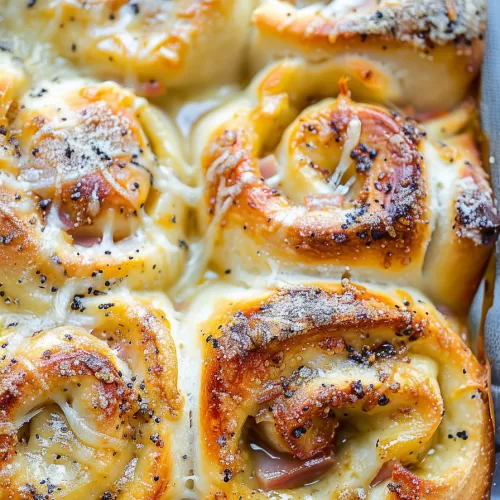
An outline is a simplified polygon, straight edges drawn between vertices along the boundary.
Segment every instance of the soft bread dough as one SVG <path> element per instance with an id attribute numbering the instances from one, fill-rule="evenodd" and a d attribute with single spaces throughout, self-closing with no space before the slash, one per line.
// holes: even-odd
<path id="1" fill-rule="evenodd" d="M 480 155 L 470 125 L 472 108 L 466 103 L 450 114 L 419 124 L 406 116 L 378 105 L 366 104 L 353 98 L 365 99 L 369 93 L 366 88 L 353 82 L 351 96 L 345 79 L 338 80 L 340 72 L 335 64 L 314 65 L 291 59 L 266 68 L 242 95 L 202 120 L 195 133 L 195 150 L 199 163 L 199 180 L 204 196 L 200 209 L 201 230 L 206 234 L 206 254 L 221 273 L 229 270 L 233 278 L 252 284 L 256 277 L 287 280 L 294 275 L 312 275 L 340 279 L 345 273 L 355 279 L 417 287 L 429 294 L 437 303 L 459 310 L 470 303 L 493 247 L 498 227 L 498 216 L 488 178 L 481 166 Z"/>
<path id="2" fill-rule="evenodd" d="M 78 79 L 35 82 L 27 89 L 24 81 L 19 83 L 19 67 L 5 63 L 7 68 L 0 74 L 1 85 L 9 90 L 3 96 L 3 142 L 0 193 L 0 233 L 4 244 L 0 248 L 0 257 L 4 265 L 3 294 L 12 306 L 42 311 L 63 295 L 69 295 L 66 300 L 90 287 L 103 292 L 124 283 L 132 289 L 160 289 L 170 284 L 181 274 L 187 246 L 179 243 L 185 240 L 187 206 L 175 186 L 187 180 L 188 170 L 183 158 L 177 133 L 168 119 L 144 99 L 115 83 Z"/>
<path id="3" fill-rule="evenodd" d="M 392 103 L 403 106 L 410 105 L 421 111 L 452 108 L 464 98 L 480 67 L 484 48 L 483 39 L 485 30 L 486 0 L 341 0 L 304 2 L 283 0 L 263 0 L 253 13 L 254 28 L 251 46 L 251 61 L 254 71 L 279 58 L 297 56 L 316 63 L 329 61 L 347 65 L 367 82 L 383 74 L 395 90 L 391 97 Z"/>
<path id="4" fill-rule="evenodd" d="M 193 418 L 196 451 L 196 473 L 195 490 L 199 498 L 237 497 L 263 499 L 290 495 L 294 499 L 366 498 L 370 499 L 423 498 L 481 499 L 488 491 L 493 455 L 492 430 L 486 393 L 487 373 L 444 318 L 425 297 L 416 292 L 387 287 L 365 287 L 344 282 L 293 283 L 285 287 L 249 290 L 229 284 L 212 285 L 199 295 L 185 316 L 182 329 L 192 348 L 198 371 L 191 374 L 192 392 L 199 395 Z M 332 420 L 336 418 L 335 441 L 326 443 L 326 452 L 333 453 L 334 463 L 322 478 L 303 487 L 264 492 L 257 488 L 255 477 L 255 455 L 250 451 L 249 430 L 267 424 L 297 453 L 305 452 L 315 436 L 324 437 Z M 385 464 L 390 464 L 392 472 L 377 480 Z"/>
<path id="5" fill-rule="evenodd" d="M 140 94 L 150 96 L 164 93 L 169 88 L 182 88 L 228 82 L 238 78 L 242 69 L 245 46 L 250 25 L 249 21 L 252 2 L 247 0 L 143 0 L 139 1 L 117 0 L 37 0 L 30 9 L 24 1 L 1 0 L 0 5 L 5 23 L 16 35 L 34 43 L 49 42 L 57 53 L 69 59 L 89 74 L 104 79 L 113 79 L 132 87 Z"/>

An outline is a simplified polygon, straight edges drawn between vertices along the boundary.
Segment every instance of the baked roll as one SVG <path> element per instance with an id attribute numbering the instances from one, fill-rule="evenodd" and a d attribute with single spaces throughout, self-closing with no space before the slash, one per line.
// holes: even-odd
<path id="1" fill-rule="evenodd" d="M 104 292 L 124 282 L 132 289 L 156 289 L 170 285 L 180 273 L 186 253 L 185 232 L 186 207 L 181 191 L 187 173 L 175 130 L 166 117 L 143 99 L 113 83 L 99 83 L 76 79 L 37 83 L 17 100 L 5 93 L 0 138 L 4 145 L 0 166 L 0 256 L 2 280 L 1 303 L 38 311 L 50 306 L 66 284 L 72 287 L 72 294 L 91 287 L 97 292 Z M 6 70 L 0 77 L 9 86 L 17 74 Z"/>
<path id="2" fill-rule="evenodd" d="M 2 351 L 0 366 L 0 487 L 2 498 L 61 498 L 137 499 L 180 498 L 184 490 L 185 462 L 182 458 L 187 440 L 179 440 L 186 431 L 183 416 L 183 399 L 178 390 L 176 349 L 171 331 L 177 326 L 165 298 L 118 296 L 79 298 L 80 310 L 73 312 L 65 326 L 36 331 L 37 318 L 19 318 L 18 323 L 4 324 L 1 331 Z"/>
<path id="3" fill-rule="evenodd" d="M 148 96 L 163 94 L 167 88 L 189 87 L 231 81 L 239 76 L 248 35 L 251 3 L 245 0 L 178 0 L 172 1 L 154 0 L 41 0 L 26 3 L 16 0 L 2 0 L 6 29 L 12 30 L 14 34 L 34 43 L 50 42 L 57 53 L 64 56 L 92 75 L 105 79 L 113 79 L 132 87 L 140 94 Z"/>
<path id="4" fill-rule="evenodd" d="M 255 275 L 287 280 L 290 274 L 317 275 L 339 279 L 345 272 L 362 281 L 401 283 L 422 289 L 438 303 L 462 310 L 470 302 L 492 250 L 498 229 L 498 216 L 488 177 L 481 167 L 480 156 L 468 122 L 470 111 L 467 103 L 452 113 L 420 125 L 411 119 L 386 108 L 354 101 L 351 97 L 345 80 L 340 79 L 340 93 L 337 97 L 336 70 L 326 66 L 319 68 L 293 61 L 286 61 L 266 70 L 244 95 L 201 121 L 195 136 L 204 199 L 200 209 L 200 220 L 216 270 L 251 284 Z"/>
<path id="5" fill-rule="evenodd" d="M 194 420 L 198 451 L 195 462 L 196 490 L 200 498 L 388 499 L 447 498 L 470 500 L 486 498 L 491 482 L 494 455 L 486 368 L 482 366 L 446 320 L 421 294 L 395 289 L 367 288 L 344 281 L 336 284 L 312 284 L 251 291 L 227 285 L 214 286 L 203 292 L 188 312 L 185 327 L 200 352 L 199 409 Z"/>
<path id="6" fill-rule="evenodd" d="M 329 60 L 354 72 L 364 81 L 377 81 L 388 88 L 391 101 L 399 105 L 410 104 L 420 110 L 449 109 L 454 106 L 465 96 L 471 83 L 479 71 L 483 55 L 483 37 L 485 29 L 486 0 L 357 0 L 307 1 L 263 0 L 253 14 L 254 33 L 251 51 L 253 68 L 260 68 L 270 61 L 287 56 L 300 56 L 316 64 Z M 441 80 L 446 74 L 446 84 Z"/>

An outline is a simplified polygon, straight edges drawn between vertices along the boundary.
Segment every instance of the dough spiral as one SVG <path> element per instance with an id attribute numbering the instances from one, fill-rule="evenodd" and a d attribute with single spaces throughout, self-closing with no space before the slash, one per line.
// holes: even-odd
<path id="1" fill-rule="evenodd" d="M 176 441 L 184 431 L 183 416 L 183 399 L 178 391 L 176 350 L 171 333 L 176 324 L 168 309 L 162 309 L 162 300 L 115 295 L 80 299 L 81 308 L 66 326 L 47 329 L 26 336 L 27 321 L 5 325 L 1 335 L 3 356 L 0 366 L 0 488 L 3 498 L 57 498 L 136 499 L 179 498 L 183 490 L 184 464 L 181 447 Z M 32 333 L 36 319 L 31 318 Z"/>
<path id="2" fill-rule="evenodd" d="M 180 275 L 186 252 L 185 232 L 186 208 L 182 195 L 175 188 L 187 175 L 176 132 L 166 117 L 141 98 L 113 83 L 98 83 L 78 79 L 37 83 L 16 99 L 14 84 L 20 79 L 19 68 L 9 69 L 8 63 L 0 78 L 10 90 L 3 94 L 3 113 L 0 140 L 4 145 L 0 167 L 0 257 L 3 269 L 1 299 L 3 305 L 15 305 L 35 311 L 50 307 L 65 285 L 71 284 L 75 291 L 91 287 L 102 292 L 124 283 L 133 289 L 156 289 L 170 285 Z M 18 86 L 28 85 L 26 77 Z"/>
<path id="3" fill-rule="evenodd" d="M 292 498 L 483 499 L 490 488 L 493 455 L 486 372 L 447 322 L 426 299 L 416 293 L 393 289 L 367 288 L 344 281 L 340 284 L 308 284 L 276 289 L 250 291 L 228 285 L 215 286 L 202 293 L 189 312 L 188 328 L 201 354 L 199 412 L 195 421 L 199 428 L 196 469 L 199 498 Z"/>
<path id="4" fill-rule="evenodd" d="M 486 2 L 482 0 L 359 0 L 305 1 L 263 0 L 253 14 L 254 34 L 251 53 L 253 66 L 259 68 L 279 57 L 297 55 L 316 63 L 328 60 L 349 68 L 366 81 L 378 79 L 387 89 L 393 102 L 399 105 L 411 105 L 421 110 L 450 109 L 463 99 L 480 68 L 483 55 L 486 12 Z M 446 85 L 442 84 L 442 74 L 446 74 Z"/>
<path id="5" fill-rule="evenodd" d="M 64 56 L 92 75 L 105 79 L 113 79 L 133 88 L 141 95 L 152 96 L 164 93 L 167 88 L 183 88 L 231 81 L 238 77 L 242 64 L 247 35 L 249 31 L 250 3 L 244 0 L 90 0 L 37 0 L 28 9 L 26 3 L 15 0 L 2 0 L 3 13 L 7 26 L 29 42 L 34 38 L 34 43 L 50 42 L 57 53 Z M 221 65 L 223 53 L 223 72 Z"/>
<path id="6" fill-rule="evenodd" d="M 201 226 L 212 246 L 212 261 L 220 272 L 231 273 L 231 277 L 248 281 L 250 275 L 265 275 L 280 278 L 293 274 L 330 276 L 339 279 L 346 270 L 356 279 L 404 284 L 421 288 L 438 303 L 458 309 L 469 303 L 491 252 L 498 229 L 498 214 L 472 133 L 467 127 L 468 104 L 421 126 L 405 116 L 385 108 L 352 100 L 345 81 L 340 79 L 340 93 L 337 98 L 336 67 L 305 65 L 297 61 L 287 61 L 267 69 L 242 97 L 210 115 L 199 124 L 196 139 L 204 198 L 200 211 Z M 353 94 L 365 92 L 355 85 Z"/>

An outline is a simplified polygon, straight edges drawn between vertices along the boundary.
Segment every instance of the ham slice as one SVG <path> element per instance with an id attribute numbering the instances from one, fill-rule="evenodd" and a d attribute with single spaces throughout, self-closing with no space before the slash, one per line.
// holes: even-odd
<path id="1" fill-rule="evenodd" d="M 63 228 L 72 238 L 74 246 L 75 245 L 87 248 L 90 248 L 102 241 L 102 237 L 99 235 L 94 236 L 89 230 L 87 234 L 81 234 L 76 230 L 73 222 L 68 214 L 60 209 L 59 209 L 58 213 L 62 229 Z"/>
<path id="2" fill-rule="evenodd" d="M 70 215 L 64 211 L 60 208 L 59 207 L 58 213 L 62 229 L 66 231 L 72 230 L 75 227 L 73 222 L 71 219 Z"/>
<path id="3" fill-rule="evenodd" d="M 136 92 L 140 95 L 144 97 L 152 97 L 164 95 L 166 91 L 165 86 L 161 83 L 155 80 L 149 80 L 151 81 L 137 83 Z"/>
<path id="4" fill-rule="evenodd" d="M 288 454 L 275 452 L 269 452 L 257 446 L 253 446 L 256 458 L 255 475 L 259 488 L 267 491 L 272 490 L 293 489 L 318 480 L 321 476 L 331 468 L 335 461 L 332 455 L 318 457 L 305 461 L 301 461 Z"/>
<path id="5" fill-rule="evenodd" d="M 394 467 L 397 462 L 394 459 L 384 463 L 377 474 L 369 485 L 373 487 L 382 482 L 383 482 L 392 477 Z"/>
<path id="6" fill-rule="evenodd" d="M 92 236 L 73 236 L 73 243 L 76 245 L 87 248 L 90 248 L 97 244 L 101 242 L 101 238 L 100 237 Z"/>
<path id="7" fill-rule="evenodd" d="M 279 166 L 277 160 L 275 156 L 271 154 L 259 160 L 259 169 L 261 174 L 264 179 L 268 179 L 276 175 L 279 171 Z"/>

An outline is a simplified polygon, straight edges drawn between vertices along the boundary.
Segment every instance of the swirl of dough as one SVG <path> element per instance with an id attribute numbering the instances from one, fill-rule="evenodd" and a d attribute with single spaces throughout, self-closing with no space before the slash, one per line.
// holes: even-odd
<path id="1" fill-rule="evenodd" d="M 252 47 L 252 63 L 257 69 L 281 56 L 299 55 L 313 62 L 330 60 L 355 72 L 366 81 L 384 78 L 390 90 L 390 99 L 399 105 L 411 104 L 419 110 L 449 109 L 458 104 L 465 95 L 479 71 L 483 56 L 486 9 L 486 0 L 325 0 L 321 1 L 263 0 L 253 14 L 254 32 Z M 442 85 L 442 74 L 447 74 L 446 85 Z"/>
<path id="2" fill-rule="evenodd" d="M 8 25 L 15 33 L 35 42 L 46 41 L 51 42 L 56 51 L 93 75 L 105 79 L 113 79 L 132 87 L 141 95 L 149 96 L 163 94 L 167 88 L 190 87 L 231 81 L 238 77 L 242 62 L 249 26 L 251 3 L 245 0 L 170 0 L 36 0 L 30 8 L 26 8 L 26 2 L 5 0 L 3 15 Z"/>
<path id="3" fill-rule="evenodd" d="M 397 289 L 367 288 L 344 281 L 334 284 L 291 285 L 281 289 L 249 290 L 227 285 L 214 285 L 201 294 L 188 312 L 189 321 L 185 326 L 200 354 L 199 409 L 194 421 L 199 427 L 194 473 L 199 479 L 195 486 L 201 498 L 228 498 L 401 499 L 429 498 L 484 499 L 492 480 L 493 442 L 486 368 L 479 363 L 445 318 L 420 294 Z"/>
<path id="4" fill-rule="evenodd" d="M 498 227 L 498 216 L 487 176 L 481 167 L 480 157 L 472 133 L 466 126 L 469 104 L 421 126 L 410 119 L 383 107 L 352 101 L 345 80 L 340 80 L 340 93 L 336 99 L 336 70 L 325 66 L 320 69 L 294 61 L 285 61 L 265 71 L 242 97 L 206 117 L 199 125 L 196 136 L 204 199 L 200 209 L 201 224 L 212 247 L 212 260 L 217 269 L 247 281 L 250 275 L 312 274 L 340 278 L 347 269 L 356 280 L 401 283 L 422 289 L 438 302 L 459 309 L 470 302 L 493 247 Z M 469 264 L 462 267 L 465 258 Z"/>
<path id="5" fill-rule="evenodd" d="M 0 488 L 10 498 L 63 498 L 136 499 L 179 498 L 184 487 L 183 478 L 185 471 L 175 441 L 184 430 L 182 419 L 183 401 L 177 387 L 177 357 L 171 330 L 171 315 L 159 300 L 117 295 L 81 299 L 82 311 L 75 312 L 72 322 L 83 326 L 64 326 L 36 332 L 26 340 L 25 325 L 12 323 L 2 333 L 2 349 L 5 353 L 0 370 Z"/>
<path id="6" fill-rule="evenodd" d="M 5 145 L 0 164 L 0 259 L 2 263 L 2 302 L 36 310 L 49 306 L 60 289 L 69 282 L 80 288 L 108 289 L 124 281 L 131 288 L 154 289 L 170 285 L 181 271 L 186 252 L 185 235 L 186 206 L 180 191 L 174 188 L 187 173 L 175 130 L 165 116 L 133 93 L 113 83 L 96 83 L 79 80 L 41 82 L 16 100 L 5 96 L 7 110 L 0 133 Z M 2 81 L 10 82 L 16 73 L 6 71 L 1 77 Z"/>

